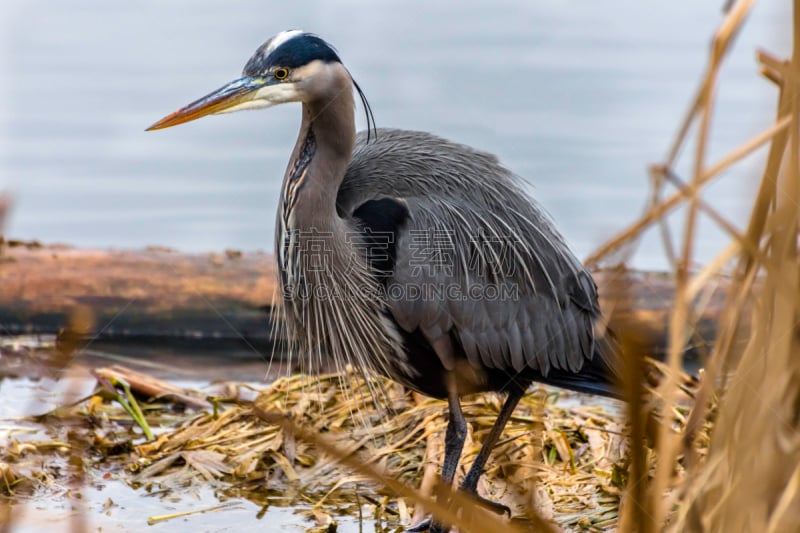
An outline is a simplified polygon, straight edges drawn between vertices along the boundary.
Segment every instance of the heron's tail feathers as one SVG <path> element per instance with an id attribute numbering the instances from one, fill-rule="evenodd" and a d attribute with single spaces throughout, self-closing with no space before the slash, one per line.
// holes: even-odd
<path id="1" fill-rule="evenodd" d="M 606 329 L 603 336 L 595 339 L 593 357 L 587 361 L 578 373 L 551 369 L 545 381 L 549 384 L 579 392 L 600 395 L 617 399 L 622 399 L 622 364 L 620 347 L 615 336 L 611 330 Z"/>

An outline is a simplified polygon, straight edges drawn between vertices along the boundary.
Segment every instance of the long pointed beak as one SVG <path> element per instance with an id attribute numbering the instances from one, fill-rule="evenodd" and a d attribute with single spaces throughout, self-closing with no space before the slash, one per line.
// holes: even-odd
<path id="1" fill-rule="evenodd" d="M 266 78 L 252 77 L 242 77 L 201 98 L 163 118 L 149 127 L 146 131 L 162 129 L 195 120 L 210 114 L 222 113 L 251 100 L 254 92 L 268 84 Z"/>

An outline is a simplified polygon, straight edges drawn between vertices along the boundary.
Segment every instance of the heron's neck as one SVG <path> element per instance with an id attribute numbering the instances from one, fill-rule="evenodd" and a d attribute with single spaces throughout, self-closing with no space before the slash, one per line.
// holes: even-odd
<path id="1" fill-rule="evenodd" d="M 334 98 L 303 104 L 303 116 L 299 135 L 285 176 L 283 192 L 286 218 L 295 229 L 316 229 L 322 231 L 330 231 L 338 220 L 336 201 L 338 191 L 351 158 L 355 139 L 354 103 L 351 87 L 333 92 Z"/>

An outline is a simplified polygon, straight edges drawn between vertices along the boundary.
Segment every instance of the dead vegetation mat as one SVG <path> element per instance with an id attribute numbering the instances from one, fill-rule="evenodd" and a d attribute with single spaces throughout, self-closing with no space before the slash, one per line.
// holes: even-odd
<path id="1" fill-rule="evenodd" d="M 259 504 L 303 507 L 319 521 L 319 514 L 359 516 L 367 510 L 378 520 L 406 526 L 414 515 L 413 505 L 368 478 L 350 472 L 313 444 L 298 439 L 284 426 L 266 423 L 256 415 L 253 408 L 285 415 L 298 427 L 327 435 L 338 448 L 426 495 L 434 484 L 442 458 L 447 404 L 406 390 L 387 380 L 369 380 L 353 375 L 298 376 L 284 377 L 259 390 L 246 385 L 227 385 L 226 397 L 211 397 L 209 409 L 181 413 L 172 402 L 141 403 L 141 409 L 155 436 L 148 442 L 128 413 L 102 390 L 80 402 L 31 420 L 46 429 L 32 438 L 28 432 L 11 433 L 1 451 L 3 491 L 9 495 L 64 489 L 76 481 L 75 466 L 82 472 L 79 481 L 114 476 L 148 493 L 183 494 L 211 485 L 221 497 L 244 497 Z M 597 404 L 591 397 L 547 389 L 535 389 L 523 398 L 494 453 L 479 487 L 480 494 L 511 507 L 515 517 L 523 517 L 532 506 L 539 514 L 569 530 L 605 530 L 616 525 L 621 487 L 625 486 L 629 445 L 625 437 L 624 407 L 610 400 Z M 463 403 L 470 430 L 461 463 L 468 467 L 499 412 L 502 398 L 495 395 L 478 395 Z"/>

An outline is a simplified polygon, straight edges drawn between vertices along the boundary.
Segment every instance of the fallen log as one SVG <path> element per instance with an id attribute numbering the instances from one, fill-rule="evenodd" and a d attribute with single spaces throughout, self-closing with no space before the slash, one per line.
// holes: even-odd
<path id="1" fill-rule="evenodd" d="M 55 334 L 63 327 L 69 314 L 77 308 L 89 309 L 95 325 L 94 335 L 97 339 L 114 342 L 171 340 L 211 348 L 239 343 L 249 343 L 264 348 L 270 344 L 270 311 L 274 292 L 274 265 L 267 254 L 232 251 L 207 254 L 185 254 L 155 247 L 134 251 L 76 249 L 64 246 L 43 246 L 37 243 L 5 241 L 0 256 L 0 326 L 5 334 L 37 333 Z"/>
<path id="2" fill-rule="evenodd" d="M 189 254 L 153 247 L 142 250 L 88 250 L 56 245 L 46 246 L 34 242 L 0 241 L 0 330 L 4 334 L 38 333 L 53 334 L 58 332 L 76 308 L 91 315 L 94 323 L 92 339 L 108 344 L 142 343 L 189 347 L 194 350 L 228 349 L 232 346 L 245 346 L 265 353 L 283 340 L 273 336 L 274 303 L 276 299 L 275 266 L 270 255 L 260 252 L 227 251 L 223 253 Z M 666 347 L 668 313 L 673 301 L 673 283 L 670 276 L 662 273 L 601 270 L 594 273 L 601 296 L 601 307 L 611 316 L 610 325 L 636 323 L 653 341 L 656 355 Z M 696 338 L 689 345 L 689 353 L 700 354 L 714 337 L 717 320 L 725 297 L 726 283 L 722 278 L 706 298 L 697 318 Z M 620 297 L 619 285 L 624 285 L 624 297 Z"/>

